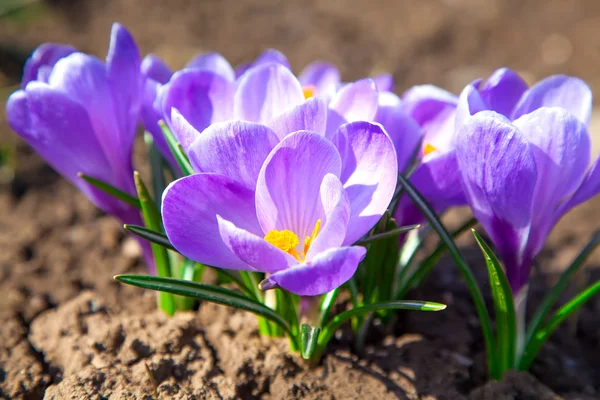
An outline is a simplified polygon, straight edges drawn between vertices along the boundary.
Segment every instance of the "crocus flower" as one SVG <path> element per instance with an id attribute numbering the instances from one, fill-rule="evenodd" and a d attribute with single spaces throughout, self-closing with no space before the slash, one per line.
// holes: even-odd
<path id="1" fill-rule="evenodd" d="M 563 76 L 550 77 L 529 89 L 507 70 L 501 70 L 482 86 L 471 85 L 463 91 L 459 108 L 463 119 L 456 137 L 456 155 L 466 198 L 475 215 L 490 237 L 504 263 L 507 276 L 514 293 L 518 293 L 527 283 L 533 261 L 542 248 L 547 237 L 555 224 L 566 212 L 600 192 L 600 175 L 599 160 L 588 170 L 591 156 L 590 139 L 587 129 L 591 111 L 591 92 L 582 80 Z"/>
<path id="2" fill-rule="evenodd" d="M 128 31 L 119 24 L 113 24 L 110 45 L 105 63 L 95 57 L 78 52 L 67 46 L 48 44 L 40 46 L 26 63 L 22 88 L 11 95 L 6 106 L 7 119 L 11 127 L 56 170 L 68 179 L 102 210 L 119 218 L 125 223 L 142 224 L 139 212 L 134 208 L 94 188 L 78 177 L 79 172 L 104 181 L 131 195 L 136 193 L 133 180 L 132 157 L 133 142 L 139 113 L 142 80 L 139 69 L 140 59 L 138 48 Z M 151 257 L 146 257 L 151 269 Z"/>
<path id="3" fill-rule="evenodd" d="M 361 121 L 342 124 L 330 138 L 325 136 L 327 109 L 320 99 L 304 101 L 301 86 L 287 68 L 268 63 L 266 69 L 253 68 L 259 76 L 239 84 L 248 97 L 236 97 L 235 104 L 238 114 L 259 122 L 233 121 L 212 124 L 200 134 L 176 109 L 173 114 L 174 133 L 179 136 L 195 138 L 187 148 L 191 163 L 198 173 L 172 182 L 163 195 L 162 212 L 165 229 L 171 243 L 186 257 L 215 267 L 263 272 L 268 276 L 263 289 L 279 286 L 298 295 L 309 296 L 322 294 L 339 286 L 351 277 L 365 254 L 365 248 L 352 245 L 371 229 L 384 213 L 395 190 L 397 165 L 393 144 L 380 125 Z M 256 79 L 263 74 L 278 76 L 279 87 L 273 81 L 265 88 Z"/>

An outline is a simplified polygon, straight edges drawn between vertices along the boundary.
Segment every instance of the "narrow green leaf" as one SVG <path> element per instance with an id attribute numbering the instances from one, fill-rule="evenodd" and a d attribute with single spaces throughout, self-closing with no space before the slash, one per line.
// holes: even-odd
<path id="1" fill-rule="evenodd" d="M 291 335 L 292 333 L 288 324 L 284 319 L 273 310 L 261 304 L 238 292 L 218 286 L 181 280 L 154 276 L 125 274 L 115 276 L 114 279 L 123 283 L 148 289 L 178 295 L 192 297 L 198 299 L 245 310 L 270 320 L 277 324 L 287 333 Z"/>
<path id="2" fill-rule="evenodd" d="M 339 287 L 325 294 L 322 298 L 320 306 L 320 315 L 319 319 L 320 323 L 320 326 L 324 326 L 326 323 L 330 313 L 331 309 L 334 304 L 340 289 Z"/>
<path id="3" fill-rule="evenodd" d="M 142 209 L 142 215 L 146 226 L 149 230 L 157 232 L 162 232 L 163 230 L 161 217 L 156 205 L 152 199 L 138 172 L 134 171 L 134 181 Z M 152 250 L 158 277 L 172 277 L 168 253 L 166 248 L 151 241 Z M 164 311 L 167 315 L 173 315 L 176 310 L 176 305 L 173 296 L 167 293 L 159 293 L 159 308 Z"/>
<path id="4" fill-rule="evenodd" d="M 103 181 L 91 177 L 79 171 L 78 176 L 91 185 L 104 192 L 134 207 L 141 210 L 141 205 L 139 200 L 133 196 L 130 195 Z"/>
<path id="5" fill-rule="evenodd" d="M 490 282 L 490 286 L 494 302 L 494 306 L 496 321 L 498 360 L 500 369 L 498 378 L 501 378 L 504 372 L 515 367 L 516 345 L 517 335 L 515 310 L 512 292 L 510 285 L 499 260 L 478 233 L 472 228 L 472 232 L 484 256 L 488 271 Z"/>
<path id="6" fill-rule="evenodd" d="M 170 250 L 177 251 L 170 242 L 168 238 L 165 234 L 140 226 L 128 224 L 124 224 L 124 229 L 125 229 L 133 234 Z"/>
<path id="7" fill-rule="evenodd" d="M 240 272 L 230 270 L 213 267 L 218 276 L 222 276 L 234 283 L 238 286 L 239 289 L 249 297 L 255 300 L 258 300 L 255 296 L 253 288 L 249 287 L 242 278 Z"/>
<path id="8" fill-rule="evenodd" d="M 162 197 L 162 195 L 167 185 L 165 178 L 163 165 L 164 164 L 163 158 L 156 146 L 150 133 L 145 132 L 144 137 L 149 149 L 152 180 L 152 185 L 155 203 L 160 204 Z"/>
<path id="9" fill-rule="evenodd" d="M 595 232 L 590 240 L 577 256 L 571 264 L 561 275 L 558 281 L 549 291 L 542 300 L 530 322 L 527 333 L 526 345 L 536 335 L 538 330 L 554 305 L 567 286 L 570 279 L 579 269 L 585 262 L 591 254 L 600 244 L 600 230 Z"/>
<path id="10" fill-rule="evenodd" d="M 401 309 L 421 311 L 440 311 L 446 308 L 446 305 L 434 302 L 418 301 L 413 301 L 408 300 L 404 301 L 393 301 L 375 304 L 366 305 L 358 308 L 354 308 L 334 316 L 330 322 L 324 326 L 318 339 L 318 350 L 312 358 L 319 358 L 324 348 L 331 339 L 337 330 L 347 321 L 355 317 L 364 316 L 375 311 L 388 310 L 396 310 Z"/>
<path id="11" fill-rule="evenodd" d="M 163 120 L 159 120 L 159 125 L 174 157 L 185 176 L 194 174 L 194 172 L 189 160 L 182 147 L 177 141 L 173 134 Z"/>
<path id="12" fill-rule="evenodd" d="M 575 312 L 585 304 L 591 297 L 600 292 L 600 281 L 598 281 L 589 286 L 583 291 L 577 295 L 555 313 L 547 324 L 543 327 L 537 330 L 536 334 L 528 342 L 523 355 L 518 365 L 518 370 L 528 370 L 539 352 L 545 343 L 551 335 L 569 315 Z"/>
<path id="13" fill-rule="evenodd" d="M 307 324 L 302 324 L 301 331 L 301 344 L 302 342 L 301 351 L 302 357 L 307 360 L 311 359 L 312 356 L 316 348 L 318 342 L 318 338 L 321 330 L 318 328 L 312 327 Z"/>
<path id="14" fill-rule="evenodd" d="M 495 376 L 495 370 L 497 366 L 497 359 L 492 328 L 491 321 L 483 296 L 477 284 L 475 277 L 454 241 L 435 213 L 419 192 L 403 176 L 399 175 L 398 178 L 403 188 L 411 199 L 418 207 L 427 219 L 432 228 L 437 232 L 441 240 L 444 242 L 456 264 L 463 276 L 472 296 L 481 325 L 485 343 L 488 364 L 490 375 Z"/>
<path id="15" fill-rule="evenodd" d="M 376 241 L 395 237 L 399 235 L 420 227 L 420 224 L 416 224 L 414 225 L 410 225 L 401 227 L 385 232 L 373 235 L 359 241 L 354 244 L 358 245 L 364 245 Z"/>

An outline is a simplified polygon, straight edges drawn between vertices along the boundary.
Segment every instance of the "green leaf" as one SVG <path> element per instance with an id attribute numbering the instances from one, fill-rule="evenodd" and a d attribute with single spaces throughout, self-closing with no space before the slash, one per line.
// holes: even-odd
<path id="1" fill-rule="evenodd" d="M 318 328 L 312 327 L 307 324 L 302 324 L 301 331 L 301 341 L 302 345 L 301 350 L 302 357 L 306 360 L 311 359 L 317 345 L 319 335 L 321 330 Z"/>
<path id="2" fill-rule="evenodd" d="M 590 240 L 566 270 L 561 275 L 559 280 L 549 291 L 544 297 L 537 309 L 529 324 L 526 342 L 526 347 L 536 334 L 538 330 L 548 315 L 551 309 L 567 286 L 570 279 L 579 269 L 585 262 L 591 254 L 600 244 L 600 230 L 595 232 Z"/>
<path id="3" fill-rule="evenodd" d="M 497 367 L 497 358 L 495 348 L 493 333 L 490 317 L 482 294 L 477 284 L 475 277 L 458 248 L 456 244 L 431 207 L 417 190 L 403 176 L 399 175 L 398 178 L 403 188 L 411 199 L 421 211 L 427 219 L 432 228 L 437 232 L 441 240 L 447 247 L 456 264 L 463 276 L 472 296 L 481 325 L 486 348 L 488 365 L 491 376 L 495 376 L 495 371 Z"/>
<path id="4" fill-rule="evenodd" d="M 146 226 L 149 230 L 157 232 L 162 232 L 163 230 L 161 217 L 156 205 L 152 199 L 138 172 L 134 171 L 134 181 L 142 209 L 142 215 Z M 168 253 L 166 248 L 161 245 L 151 242 L 152 250 L 158 277 L 171 277 L 171 271 Z M 176 307 L 174 299 L 172 295 L 167 293 L 160 293 L 158 301 L 160 309 L 164 311 L 167 315 L 172 315 L 176 312 Z"/>
<path id="5" fill-rule="evenodd" d="M 318 340 L 318 350 L 313 354 L 313 358 L 319 358 L 324 348 L 331 339 L 337 330 L 347 321 L 355 317 L 364 316 L 375 311 L 388 310 L 396 310 L 401 309 L 423 311 L 440 311 L 446 308 L 446 305 L 434 302 L 416 301 L 393 301 L 375 304 L 366 305 L 358 308 L 354 308 L 334 316 L 330 322 L 324 326 Z"/>
<path id="6" fill-rule="evenodd" d="M 141 210 L 141 206 L 140 201 L 136 198 L 99 179 L 93 178 L 79 171 L 78 176 L 94 187 L 136 208 Z"/>
<path id="7" fill-rule="evenodd" d="M 255 295 L 253 288 L 249 287 L 241 276 L 241 272 L 224 269 L 213 267 L 218 276 L 223 281 L 227 279 L 236 284 L 240 290 L 244 293 L 249 297 L 255 300 L 258 300 Z M 226 279 L 223 279 L 220 277 L 224 277 Z"/>
<path id="8" fill-rule="evenodd" d="M 192 175 L 194 171 L 191 165 L 187 156 L 183 150 L 182 146 L 179 144 L 171 131 L 168 127 L 163 120 L 159 120 L 159 125 L 161 129 L 169 147 L 174 157 L 185 176 Z"/>
<path id="9" fill-rule="evenodd" d="M 163 157 L 158 150 L 150 133 L 146 132 L 145 131 L 144 138 L 149 148 L 150 163 L 151 167 L 152 183 L 155 201 L 157 204 L 161 201 L 163 193 L 167 185 L 165 178 L 163 165 L 164 165 Z"/>
<path id="10" fill-rule="evenodd" d="M 218 286 L 169 278 L 141 275 L 125 274 L 115 276 L 114 279 L 123 283 L 148 289 L 178 295 L 192 297 L 198 299 L 232 307 L 251 312 L 267 319 L 279 325 L 288 334 L 292 334 L 290 327 L 286 321 L 272 309 L 257 302 L 238 292 Z"/>
<path id="11" fill-rule="evenodd" d="M 376 241 L 395 237 L 399 235 L 420 227 L 420 224 L 416 224 L 414 225 L 410 225 L 397 228 L 381 233 L 375 234 L 359 241 L 354 244 L 358 245 L 364 245 Z"/>
<path id="12" fill-rule="evenodd" d="M 128 224 L 124 224 L 124 229 L 125 229 L 133 234 L 170 250 L 177 251 L 170 242 L 168 238 L 165 234 L 140 226 Z"/>
<path id="13" fill-rule="evenodd" d="M 331 309 L 334 304 L 340 289 L 339 287 L 325 294 L 322 298 L 320 306 L 320 317 L 319 315 L 320 326 L 324 326 L 326 323 L 330 313 Z"/>
<path id="14" fill-rule="evenodd" d="M 496 323 L 499 369 L 499 374 L 498 378 L 501 379 L 504 372 L 515 367 L 516 345 L 517 335 L 515 310 L 512 292 L 510 285 L 499 260 L 478 233 L 472 228 L 472 232 L 484 256 L 486 262 L 494 304 Z"/>
<path id="15" fill-rule="evenodd" d="M 545 326 L 537 330 L 536 334 L 530 339 L 526 346 L 523 356 L 519 362 L 518 367 L 519 370 L 528 370 L 544 344 L 552 334 L 568 316 L 575 312 L 585 304 L 591 297 L 600 292 L 600 281 L 598 281 L 589 286 L 557 311 Z"/>

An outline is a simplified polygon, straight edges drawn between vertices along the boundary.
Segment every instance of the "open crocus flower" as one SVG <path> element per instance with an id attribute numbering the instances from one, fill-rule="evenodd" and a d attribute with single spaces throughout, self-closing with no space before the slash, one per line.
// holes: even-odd
<path id="1" fill-rule="evenodd" d="M 346 85 L 336 93 L 329 102 L 319 96 L 307 95 L 301 83 L 287 67 L 280 63 L 264 63 L 250 69 L 235 83 L 227 81 L 208 71 L 194 70 L 184 70 L 174 75 L 170 82 L 162 100 L 163 116 L 186 152 L 191 144 L 201 132 L 213 123 L 231 120 L 242 120 L 267 125 L 274 131 L 279 139 L 301 127 L 331 138 L 342 124 L 355 121 L 373 121 L 378 108 L 378 92 L 373 80 L 365 79 Z M 195 129 L 191 130 L 175 128 L 175 115 L 182 115 Z"/>
<path id="2" fill-rule="evenodd" d="M 590 140 L 585 124 L 576 117 L 587 114 L 587 105 L 573 114 L 563 108 L 547 107 L 532 110 L 512 122 L 503 116 L 489 111 L 480 112 L 467 119 L 456 138 L 457 156 L 467 199 L 475 215 L 494 243 L 504 263 L 507 276 L 514 293 L 518 293 L 527 283 L 533 261 L 541 249 L 554 224 L 569 210 L 600 192 L 599 159 L 588 172 L 590 157 Z"/>
<path id="3" fill-rule="evenodd" d="M 102 210 L 119 218 L 126 223 L 141 225 L 140 213 L 134 208 L 94 188 L 78 177 L 79 172 L 104 181 L 131 195 L 136 195 L 133 179 L 132 152 L 140 104 L 142 79 L 139 71 L 140 59 L 138 48 L 128 31 L 119 24 L 113 24 L 110 46 L 105 63 L 95 57 L 74 51 L 70 46 L 43 45 L 38 48 L 26 64 L 22 88 L 11 95 L 6 106 L 7 119 L 11 127 L 39 154 L 55 169 L 68 179 Z M 148 252 L 147 263 L 152 268 L 151 257 Z M 145 250 L 150 249 L 146 241 Z"/>
<path id="4" fill-rule="evenodd" d="M 264 272 L 268 275 L 262 289 L 279 286 L 298 295 L 311 296 L 325 293 L 339 286 L 351 277 L 365 254 L 365 248 L 352 245 L 372 228 L 384 213 L 394 192 L 397 168 L 395 152 L 390 139 L 380 126 L 366 122 L 353 122 L 341 126 L 330 140 L 321 133 L 303 129 L 313 126 L 314 120 L 326 121 L 326 109 L 321 107 L 315 118 L 291 119 L 277 126 L 292 126 L 297 130 L 284 135 L 262 124 L 240 121 L 213 124 L 201 134 L 196 131 L 196 138 L 189 148 L 190 161 L 198 173 L 172 182 L 163 195 L 162 212 L 165 229 L 171 243 L 185 256 L 199 262 L 223 268 Z M 195 130 L 179 113 L 173 124 L 177 132 Z"/>

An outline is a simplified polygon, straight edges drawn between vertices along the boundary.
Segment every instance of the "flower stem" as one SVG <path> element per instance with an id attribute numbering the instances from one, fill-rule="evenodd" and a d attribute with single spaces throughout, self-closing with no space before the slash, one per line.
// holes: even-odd
<path id="1" fill-rule="evenodd" d="M 523 353 L 525 347 L 526 337 L 526 310 L 528 290 L 528 285 L 526 285 L 522 288 L 521 288 L 514 298 L 514 302 L 516 319 L 516 355 L 515 359 L 518 360 L 520 359 Z"/>
<path id="2" fill-rule="evenodd" d="M 314 328 L 321 328 L 320 307 L 321 300 L 321 296 L 305 296 L 300 298 L 300 324 L 306 324 Z"/>

